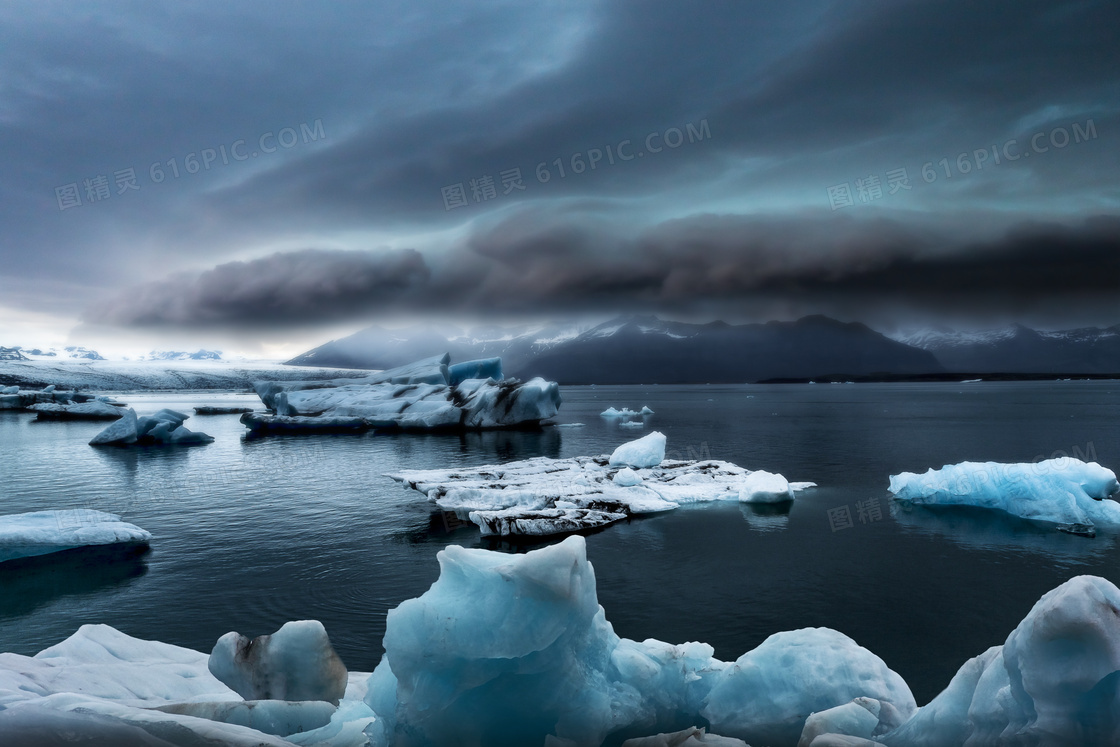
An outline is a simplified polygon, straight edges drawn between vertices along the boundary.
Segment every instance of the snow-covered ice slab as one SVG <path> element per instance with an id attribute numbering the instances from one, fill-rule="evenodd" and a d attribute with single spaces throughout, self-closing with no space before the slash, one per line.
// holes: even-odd
<path id="1" fill-rule="evenodd" d="M 21 558 L 38 556 L 81 547 L 132 543 L 141 544 L 149 542 L 152 534 L 132 524 L 121 521 L 119 516 L 89 509 L 51 510 L 0 516 L 0 562 Z"/>
<path id="2" fill-rule="evenodd" d="M 788 482 L 785 477 L 779 474 L 758 470 L 750 474 L 741 486 L 739 496 L 740 502 L 749 503 L 780 503 L 794 500 L 794 493 L 817 485 L 812 482 Z"/>
<path id="3" fill-rule="evenodd" d="M 734 464 L 715 460 L 687 461 L 664 459 L 665 437 L 656 431 L 638 440 L 624 444 L 611 456 L 554 459 L 541 457 L 498 465 L 486 465 L 469 469 L 402 471 L 387 476 L 423 494 L 443 510 L 452 512 L 478 525 L 484 535 L 551 535 L 601 527 L 635 515 L 663 512 L 685 504 L 739 499 L 743 485 L 753 473 Z M 793 491 L 812 487 L 812 483 L 788 483 Z M 655 466 L 635 467 L 636 463 Z"/>
<path id="4" fill-rule="evenodd" d="M 374 429 L 437 430 L 485 429 L 534 425 L 557 414 L 561 401 L 558 384 L 538 378 L 525 382 L 514 379 L 460 378 L 473 373 L 497 373 L 500 377 L 500 359 L 471 361 L 448 368 L 448 356 L 444 355 L 361 379 L 307 382 L 259 382 L 256 386 L 259 396 L 274 414 L 254 413 L 242 417 L 242 422 L 253 431 L 266 432 L 274 431 Z"/>
<path id="5" fill-rule="evenodd" d="M 967 505 L 1003 511 L 1027 519 L 1054 523 L 1065 529 L 1088 533 L 1095 527 L 1120 528 L 1120 503 L 1108 499 L 1120 490 L 1115 473 L 1094 462 L 1087 463 L 1073 458 L 1062 458 L 1033 463 L 1010 464 L 965 462 L 920 474 L 906 472 L 890 477 L 890 491 L 900 500 L 922 505 Z"/>

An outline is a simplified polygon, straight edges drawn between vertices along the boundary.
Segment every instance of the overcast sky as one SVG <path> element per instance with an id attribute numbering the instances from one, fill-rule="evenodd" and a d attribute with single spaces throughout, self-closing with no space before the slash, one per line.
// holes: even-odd
<path id="1" fill-rule="evenodd" d="M 283 356 L 372 323 L 398 324 L 416 319 L 517 321 L 651 312 L 678 319 L 747 321 L 824 313 L 877 326 L 1027 324 L 1053 327 L 1120 323 L 1120 5 L 1114 1 L 898 0 L 878 2 L 431 2 L 420 0 L 345 3 L 29 2 L 0 5 L 0 344 L 201 345 Z"/>

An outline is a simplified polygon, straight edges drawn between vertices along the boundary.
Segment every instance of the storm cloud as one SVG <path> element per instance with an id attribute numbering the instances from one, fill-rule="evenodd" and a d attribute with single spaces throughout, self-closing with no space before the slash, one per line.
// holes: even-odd
<path id="1" fill-rule="evenodd" d="M 277 253 L 252 261 L 226 263 L 197 274 L 184 273 L 122 292 L 111 301 L 96 305 L 86 317 L 90 323 L 143 327 L 220 325 L 245 327 L 312 324 L 350 317 L 412 299 L 417 289 L 423 289 L 430 273 L 421 255 L 414 251 L 370 252 L 309 249 L 295 252 Z"/>
<path id="2" fill-rule="evenodd" d="M 853 306 L 881 322 L 901 311 L 988 315 L 1010 309 L 1027 312 L 1042 305 L 1061 318 L 1112 313 L 1120 286 L 1120 219 L 1099 216 L 1074 226 L 1040 223 L 1020 224 L 989 242 L 977 243 L 933 229 L 921 230 L 895 221 L 819 218 L 784 220 L 705 215 L 662 223 L 633 238 L 619 227 L 567 220 L 532 212 L 492 225 L 432 259 L 416 251 L 303 251 L 274 254 L 256 261 L 223 264 L 201 273 L 153 282 L 125 292 L 89 313 L 87 322 L 133 326 L 222 326 L 248 329 L 351 320 L 403 311 L 441 319 L 474 313 L 504 316 L 545 312 L 564 317 L 625 311 L 701 314 L 734 318 L 761 308 L 847 313 Z"/>

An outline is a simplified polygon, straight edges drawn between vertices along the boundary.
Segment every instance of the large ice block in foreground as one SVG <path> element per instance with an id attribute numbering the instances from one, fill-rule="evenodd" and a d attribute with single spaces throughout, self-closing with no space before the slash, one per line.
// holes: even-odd
<path id="1" fill-rule="evenodd" d="M 436 505 L 478 525 L 484 535 L 551 535 L 601 527 L 635 515 L 663 512 L 685 504 L 740 499 L 743 486 L 755 473 L 728 462 L 711 460 L 697 461 L 664 460 L 666 437 L 656 431 L 643 438 L 620 446 L 612 456 L 582 457 L 563 459 L 537 458 L 500 465 L 485 465 L 471 469 L 406 471 L 387 475 L 409 487 L 425 494 Z M 793 491 L 813 487 L 813 483 L 788 483 L 779 475 L 772 475 Z"/>
<path id="2" fill-rule="evenodd" d="M 964 462 L 919 474 L 906 472 L 890 477 L 890 489 L 897 499 L 923 505 L 967 505 L 999 510 L 1027 519 L 1049 522 L 1065 527 L 1100 527 L 1120 528 L 1120 503 L 1107 499 L 1120 490 L 1115 473 L 1094 462 L 1086 463 L 1074 458 L 1061 458 L 1034 463 L 1013 464 Z"/>
<path id="3" fill-rule="evenodd" d="M 908 717 L 917 709 L 914 699 L 904 680 L 875 655 L 841 633 L 827 628 L 809 628 L 773 634 L 757 648 L 743 655 L 717 678 L 701 712 L 709 721 L 714 732 L 762 744 L 796 744 L 810 714 L 838 706 L 858 697 L 870 697 L 887 703 L 904 717 Z"/>
<path id="4" fill-rule="evenodd" d="M 397 743 L 416 745 L 542 745 L 549 736 L 573 747 L 593 747 L 612 734 L 640 735 L 674 731 L 709 718 L 714 733 L 743 740 L 749 735 L 778 735 L 795 743 L 810 712 L 841 705 L 859 696 L 890 702 L 907 715 L 915 706 L 906 684 L 875 656 L 835 630 L 815 629 L 777 635 L 732 665 L 713 658 L 713 648 L 700 642 L 675 645 L 653 640 L 638 642 L 617 637 L 597 601 L 595 579 L 583 537 L 571 537 L 556 545 L 519 556 L 451 546 L 439 554 L 441 576 L 427 593 L 390 611 L 384 640 L 385 658 L 371 679 L 365 703 L 385 718 Z"/>
<path id="5" fill-rule="evenodd" d="M 132 543 L 143 544 L 151 541 L 152 535 L 144 529 L 122 521 L 119 516 L 88 509 L 51 510 L 0 516 L 0 562 L 21 558 L 37 556 L 82 547 Z"/>
<path id="6" fill-rule="evenodd" d="M 525 383 L 515 379 L 501 379 L 501 359 L 470 361 L 449 368 L 447 355 L 359 379 L 307 382 L 258 382 L 256 388 L 262 400 L 275 414 L 252 413 L 243 417 L 242 422 L 254 431 L 342 430 L 375 428 L 416 430 L 501 428 L 536 424 L 557 414 L 561 401 L 558 385 L 537 377 Z"/>
<path id="7" fill-rule="evenodd" d="M 1044 595 L 1004 643 L 963 664 L 946 689 L 901 727 L 877 739 L 893 747 L 939 747 L 943 745 L 1074 745 L 1092 747 L 1120 744 L 1120 590 L 1103 578 L 1079 575 Z"/>

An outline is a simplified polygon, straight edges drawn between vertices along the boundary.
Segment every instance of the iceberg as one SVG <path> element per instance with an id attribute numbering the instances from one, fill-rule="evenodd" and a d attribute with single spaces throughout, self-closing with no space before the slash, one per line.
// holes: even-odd
<path id="1" fill-rule="evenodd" d="M 248 413 L 241 420 L 253 432 L 388 429 L 419 430 L 454 430 L 501 428 L 534 425 L 557 414 L 561 401 L 558 385 L 538 377 L 527 381 L 501 378 L 501 360 L 496 358 L 448 366 L 449 356 L 445 355 L 359 379 L 330 380 L 307 382 L 257 382 L 256 389 L 263 402 L 273 413 Z"/>
<path id="2" fill-rule="evenodd" d="M 209 672 L 247 700 L 327 701 L 337 706 L 347 687 L 347 671 L 331 644 L 325 629 L 318 620 L 286 622 L 276 633 L 251 639 L 234 632 L 226 633 L 217 641 L 208 661 Z"/>
<path id="3" fill-rule="evenodd" d="M 564 459 L 536 458 L 499 465 L 485 465 L 469 469 L 405 471 L 386 475 L 408 488 L 424 493 L 437 507 L 477 524 L 483 534 L 544 536 L 602 527 L 633 516 L 673 510 L 685 504 L 738 499 L 744 482 L 754 473 L 731 463 L 712 460 L 681 461 L 664 459 L 665 435 L 656 432 L 620 446 L 612 456 L 578 457 Z M 812 487 L 814 483 L 790 483 L 791 491 Z"/>
<path id="4" fill-rule="evenodd" d="M 642 417 L 653 415 L 654 411 L 647 406 L 643 406 L 640 411 L 637 411 L 626 408 L 618 409 L 611 407 L 600 413 L 601 417 L 608 419 L 620 419 L 624 420 L 629 418 Z"/>
<path id="5" fill-rule="evenodd" d="M 759 470 L 748 475 L 741 486 L 739 496 L 740 502 L 749 503 L 776 503 L 794 500 L 793 490 L 787 480 L 781 475 Z"/>
<path id="6" fill-rule="evenodd" d="M 1002 511 L 1023 518 L 1056 524 L 1061 528 L 1090 534 L 1095 526 L 1120 528 L 1120 504 L 1108 499 L 1120 490 L 1115 473 L 1094 462 L 1086 463 L 1072 457 L 1029 463 L 1014 464 L 965 462 L 918 474 L 906 472 L 891 476 L 889 489 L 898 500 L 918 505 L 967 505 Z"/>
<path id="7" fill-rule="evenodd" d="M 1114 745 L 1120 742 L 1120 723 L 1116 709 L 1120 666 L 1120 590 L 1103 578 L 1079 575 L 1044 595 L 1003 643 L 964 663 L 945 690 L 898 728 L 876 739 L 892 747 L 931 747 L 950 744 L 986 745 L 1018 744 L 1069 745 Z"/>
<path id="8" fill-rule="evenodd" d="M 90 441 L 90 445 L 111 445 L 115 446 L 136 445 L 187 445 L 212 443 L 214 439 L 206 433 L 192 431 L 182 426 L 188 415 L 167 409 L 160 410 L 151 416 L 138 417 L 132 407 L 123 411 L 121 417 L 98 434 Z"/>
<path id="9" fill-rule="evenodd" d="M 611 455 L 609 461 L 611 466 L 622 466 L 638 468 L 649 468 L 658 466 L 665 458 L 666 437 L 662 433 L 655 431 L 639 439 L 620 445 Z"/>
<path id="10" fill-rule="evenodd" d="M 146 545 L 153 536 L 144 529 L 122 521 L 119 516 L 89 509 L 49 510 L 0 516 L 0 562 L 43 555 L 83 547 L 122 544 Z"/>

